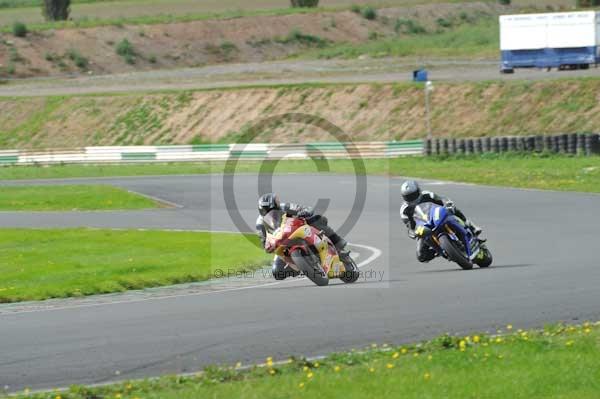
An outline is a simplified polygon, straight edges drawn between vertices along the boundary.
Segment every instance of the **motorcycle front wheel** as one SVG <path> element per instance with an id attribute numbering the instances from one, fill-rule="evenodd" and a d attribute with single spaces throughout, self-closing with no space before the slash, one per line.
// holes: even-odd
<path id="1" fill-rule="evenodd" d="M 491 253 L 487 247 L 488 246 L 482 245 L 480 249 L 481 253 L 480 252 L 480 256 L 476 257 L 474 261 L 479 267 L 484 268 L 488 267 L 492 264 L 493 258 Z"/>
<path id="2" fill-rule="evenodd" d="M 339 278 L 345 283 L 353 283 L 357 281 L 360 276 L 360 271 L 358 267 L 352 258 L 348 260 L 352 263 L 349 265 L 345 265 L 345 269 L 346 269 Z"/>
<path id="3" fill-rule="evenodd" d="M 458 264 L 461 268 L 465 270 L 469 270 L 473 268 L 473 264 L 465 255 L 462 251 L 457 248 L 452 240 L 446 235 L 443 235 L 438 238 L 441 247 L 445 252 L 450 260 Z"/>
<path id="4" fill-rule="evenodd" d="M 309 255 L 306 255 L 303 251 L 298 249 L 291 253 L 291 257 L 294 263 L 303 273 L 307 277 L 314 283 L 318 286 L 327 286 L 329 282 L 329 278 L 322 270 L 319 264 L 315 261 L 313 257 Z"/>

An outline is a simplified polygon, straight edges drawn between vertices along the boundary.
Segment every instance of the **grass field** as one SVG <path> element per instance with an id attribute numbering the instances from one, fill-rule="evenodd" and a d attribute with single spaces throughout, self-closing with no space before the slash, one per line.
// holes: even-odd
<path id="1" fill-rule="evenodd" d="M 255 0 L 251 1 L 235 0 L 133 0 L 75 0 L 71 8 L 72 22 L 64 23 L 47 24 L 43 19 L 39 6 L 31 6 L 42 2 L 38 0 L 0 0 L 0 26 L 8 26 L 17 20 L 30 24 L 30 30 L 37 30 L 75 26 L 84 27 L 110 25 L 117 22 L 130 24 L 163 23 L 169 22 L 262 15 L 281 15 L 299 12 L 320 12 L 324 10 L 332 11 L 349 9 L 353 4 L 368 4 L 378 7 L 388 7 L 413 6 L 418 4 L 453 3 L 463 3 L 472 2 L 477 0 L 322 0 L 319 9 L 301 9 L 289 7 L 289 0 Z M 479 0 L 484 2 L 493 0 Z"/>
<path id="2" fill-rule="evenodd" d="M 50 186 L 5 186 L 1 188 L 0 203 L 0 211 L 60 211 L 83 210 L 127 210 L 153 208 L 157 206 L 156 202 L 143 196 L 115 187 L 103 185 L 54 185 Z"/>
<path id="3" fill-rule="evenodd" d="M 255 236 L 249 234 L 250 242 L 240 234 L 224 233 L 120 230 L 84 229 L 0 229 L 0 302 L 12 302 L 87 295 L 206 280 L 214 276 L 215 270 L 251 270 L 266 264 L 269 258 L 254 244 Z"/>
<path id="4" fill-rule="evenodd" d="M 404 157 L 392 159 L 370 159 L 364 161 L 367 173 L 376 175 L 406 176 L 474 183 L 479 184 L 567 191 L 600 192 L 600 157 L 577 157 L 541 154 L 533 155 L 505 154 L 507 155 L 488 154 L 483 156 L 431 157 Z M 24 166 L 0 168 L 0 180 L 46 178 L 163 175 L 223 173 L 226 164 L 222 162 L 202 163 L 109 165 L 96 166 L 70 165 L 43 167 Z M 277 163 L 272 162 L 242 161 L 237 165 L 236 173 L 256 173 L 262 170 L 266 172 L 273 170 L 277 173 L 313 173 L 318 171 L 316 164 L 311 161 L 288 161 Z M 327 167 L 333 173 L 354 173 L 352 161 L 342 160 L 333 160 L 327 162 L 321 161 L 321 167 Z"/>
<path id="5" fill-rule="evenodd" d="M 446 335 L 428 342 L 398 347 L 373 345 L 363 351 L 333 354 L 319 361 L 291 359 L 282 363 L 268 357 L 264 366 L 240 371 L 239 364 L 231 367 L 209 367 L 195 377 L 165 377 L 153 380 L 125 382 L 121 384 L 92 388 L 76 386 L 65 392 L 40 394 L 27 396 L 38 399 L 60 397 L 64 399 L 103 398 L 159 398 L 164 399 L 209 398 L 310 398 L 314 397 L 335 398 L 499 398 L 560 398 L 565 399 L 596 398 L 600 389 L 600 370 L 597 365 L 600 354 L 600 323 L 586 323 L 576 326 L 554 325 L 541 330 L 522 331 L 506 325 L 506 334 L 493 336 L 474 334 L 464 337 Z"/>

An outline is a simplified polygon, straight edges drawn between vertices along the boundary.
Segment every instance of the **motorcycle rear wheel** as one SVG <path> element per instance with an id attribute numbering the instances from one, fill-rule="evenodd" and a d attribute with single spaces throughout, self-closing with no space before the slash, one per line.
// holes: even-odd
<path id="1" fill-rule="evenodd" d="M 312 256 L 304 254 L 304 252 L 298 249 L 291 253 L 291 257 L 294 263 L 303 273 L 309 279 L 318 286 L 327 286 L 329 282 L 329 278 L 321 269 L 319 265 L 314 265 L 314 261 Z"/>
<path id="2" fill-rule="evenodd" d="M 438 238 L 440 245 L 447 255 L 451 261 L 453 261 L 458 264 L 461 268 L 465 270 L 469 270 L 473 268 L 473 263 L 457 248 L 455 246 L 452 240 L 446 235 L 443 235 Z"/>

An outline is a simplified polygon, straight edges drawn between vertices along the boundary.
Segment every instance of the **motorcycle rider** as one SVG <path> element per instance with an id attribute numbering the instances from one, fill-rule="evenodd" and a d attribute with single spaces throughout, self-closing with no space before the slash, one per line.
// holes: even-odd
<path id="1" fill-rule="evenodd" d="M 413 213 L 416 206 L 423 203 L 430 202 L 446 208 L 463 221 L 468 228 L 476 235 L 481 234 L 482 229 L 471 222 L 454 204 L 450 199 L 436 194 L 429 191 L 422 191 L 417 182 L 412 180 L 408 180 L 401 185 L 401 194 L 404 200 L 400 210 L 401 218 L 409 230 L 409 236 L 413 239 L 417 239 L 417 259 L 421 262 L 428 262 L 435 258 L 436 254 L 434 250 L 422 239 L 417 237 L 414 231 L 416 224 L 413 217 Z"/>
<path id="2" fill-rule="evenodd" d="M 256 229 L 264 249 L 266 237 L 266 231 L 263 218 L 266 214 L 272 210 L 280 210 L 284 212 L 289 216 L 293 216 L 305 219 L 308 224 L 323 232 L 332 242 L 335 246 L 339 254 L 341 261 L 345 264 L 351 262 L 350 255 L 350 251 L 346 249 L 347 242 L 334 231 L 328 224 L 327 218 L 321 215 L 314 214 L 312 207 L 304 207 L 298 204 L 292 203 L 281 203 L 277 194 L 273 193 L 268 193 L 261 196 L 258 201 L 258 207 L 259 215 L 256 221 Z M 286 269 L 287 263 L 277 255 L 273 261 L 272 270 L 273 276 L 278 280 L 282 280 L 289 276 L 296 277 L 299 273 L 290 268 Z"/>

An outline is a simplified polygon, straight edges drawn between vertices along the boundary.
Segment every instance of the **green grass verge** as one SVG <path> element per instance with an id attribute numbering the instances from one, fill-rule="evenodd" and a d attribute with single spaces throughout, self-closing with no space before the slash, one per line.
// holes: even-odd
<path id="1" fill-rule="evenodd" d="M 251 270 L 266 264 L 269 258 L 263 251 L 240 234 L 224 233 L 87 229 L 0 229 L 0 302 L 12 302 L 107 293 L 180 283 L 207 280 L 213 276 L 215 270 Z M 255 240 L 254 235 L 249 235 L 250 240 Z"/>
<path id="2" fill-rule="evenodd" d="M 417 156 L 388 159 L 372 159 L 364 160 L 367 174 L 379 175 L 407 176 L 465 182 L 480 184 L 567 191 L 600 192 L 600 157 L 576 157 L 560 155 L 536 154 L 521 155 L 517 154 L 489 154 L 481 156 L 433 157 L 428 158 Z M 225 162 L 145 164 L 87 166 L 81 165 L 69 165 L 42 167 L 34 166 L 0 167 L 0 180 L 44 178 L 163 175 L 222 173 L 225 168 Z M 286 160 L 281 162 L 240 161 L 236 169 L 237 173 L 255 173 L 259 171 L 281 173 L 315 173 L 319 170 L 314 162 Z M 353 163 L 348 160 L 319 161 L 319 166 L 333 173 L 354 173 Z"/>
<path id="3" fill-rule="evenodd" d="M 54 185 L 52 186 L 6 186 L 1 188 L 0 203 L 0 211 L 49 211 L 92 210 L 123 210 L 155 208 L 158 204 L 149 198 L 115 187 L 103 185 Z"/>
<path id="4" fill-rule="evenodd" d="M 85 28 L 90 28 L 103 26 L 142 25 L 164 24 L 208 20 L 220 20 L 259 16 L 279 16 L 286 15 L 341 11 L 349 8 L 345 6 L 344 7 L 320 8 L 281 8 L 259 9 L 243 10 L 239 9 L 215 12 L 191 13 L 170 15 L 168 14 L 144 15 L 113 18 L 102 18 L 86 17 L 67 21 L 39 22 L 31 23 L 27 25 L 28 31 L 42 31 L 56 29 Z M 12 28 L 8 25 L 0 27 L 0 32 L 9 33 Z"/>
<path id="5" fill-rule="evenodd" d="M 501 336 L 473 335 L 462 337 L 445 335 L 431 341 L 399 347 L 385 346 L 372 346 L 364 350 L 333 354 L 321 360 L 289 359 L 281 364 L 268 357 L 264 366 L 241 370 L 238 365 L 230 367 L 209 367 L 194 377 L 179 377 L 175 376 L 143 381 L 133 381 L 102 387 L 89 388 L 80 386 L 71 387 L 68 391 L 58 393 L 62 399 L 105 398 L 159 398 L 163 399 L 208 398 L 303 398 L 312 397 L 335 398 L 529 398 L 596 398 L 600 389 L 600 371 L 597 366 L 600 355 L 600 323 L 585 323 L 578 326 L 553 325 L 542 330 L 518 331 Z M 26 396 L 38 399 L 57 397 L 55 392 Z"/>
<path id="6" fill-rule="evenodd" d="M 476 23 L 461 25 L 450 29 L 432 33 L 422 33 L 396 38 L 385 38 L 357 44 L 337 44 L 329 45 L 322 49 L 311 50 L 300 55 L 301 58 L 356 58 L 362 55 L 368 55 L 372 57 L 382 57 L 397 56 L 401 57 L 414 56 L 437 57 L 476 57 L 489 58 L 498 56 L 499 36 L 498 18 L 486 17 Z"/>

